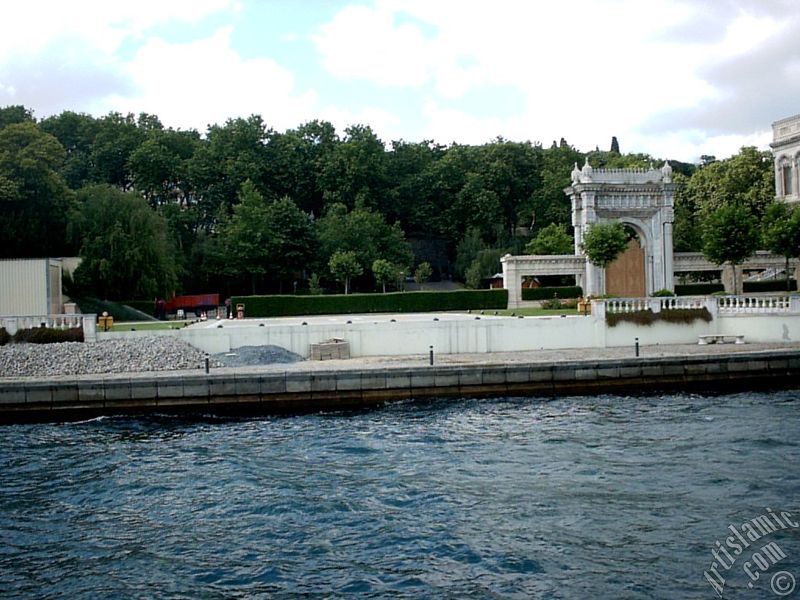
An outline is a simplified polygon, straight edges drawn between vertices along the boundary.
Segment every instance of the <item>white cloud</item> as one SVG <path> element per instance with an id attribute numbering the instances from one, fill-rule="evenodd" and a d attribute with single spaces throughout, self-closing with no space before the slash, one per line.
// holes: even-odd
<path id="1" fill-rule="evenodd" d="M 312 92 L 296 94 L 293 74 L 267 58 L 242 59 L 230 46 L 231 28 L 222 28 L 209 38 L 185 44 L 172 44 L 159 39 L 150 39 L 143 45 L 127 68 L 130 78 L 137 86 L 140 93 L 112 99 L 109 103 L 124 112 L 149 112 L 158 115 L 164 123 L 175 127 L 203 129 L 205 124 L 221 123 L 231 117 L 260 114 L 268 125 L 280 130 L 295 126 L 304 120 L 312 119 L 317 96 Z"/>
<path id="2" fill-rule="evenodd" d="M 690 114 L 717 102 L 735 102 L 736 89 L 720 88 L 706 73 L 715 65 L 759 50 L 786 27 L 777 11 L 762 11 L 741 1 L 727 6 L 678 0 L 650 0 L 645 7 L 637 0 L 576 0 L 572 2 L 520 2 L 512 0 L 479 1 L 377 0 L 372 5 L 346 7 L 314 37 L 323 64 L 334 77 L 384 86 L 411 86 L 419 90 L 419 113 L 427 122 L 416 126 L 422 137 L 477 143 L 501 134 L 512 139 L 552 140 L 564 137 L 582 149 L 607 146 L 613 134 L 638 145 L 625 149 L 690 160 L 713 149 L 719 156 L 734 153 L 742 141 L 764 139 L 762 132 L 743 131 L 697 136 L 696 123 L 669 121 L 658 137 L 641 133 L 655 117 L 667 114 Z M 492 89 L 516 89 L 525 100 L 515 115 L 475 115 L 458 102 L 472 92 Z M 767 102 L 762 102 L 763 128 L 776 116 L 767 116 Z"/>

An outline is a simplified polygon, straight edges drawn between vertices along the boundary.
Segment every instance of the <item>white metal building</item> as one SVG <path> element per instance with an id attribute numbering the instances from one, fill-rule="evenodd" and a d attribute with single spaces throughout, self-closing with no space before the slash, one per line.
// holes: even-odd
<path id="1" fill-rule="evenodd" d="M 0 260 L 0 316 L 38 316 L 63 314 L 62 281 L 63 263 L 62 259 L 43 258 L 41 259 L 10 259 Z"/>

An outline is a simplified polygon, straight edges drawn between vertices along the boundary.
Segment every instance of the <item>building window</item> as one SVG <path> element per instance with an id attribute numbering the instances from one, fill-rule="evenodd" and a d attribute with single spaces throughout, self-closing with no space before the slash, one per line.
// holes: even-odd
<path id="1" fill-rule="evenodd" d="M 791 165 L 784 165 L 781 170 L 782 178 L 782 183 L 783 195 L 786 196 L 792 195 L 794 192 L 793 188 L 792 173 L 792 169 Z"/>

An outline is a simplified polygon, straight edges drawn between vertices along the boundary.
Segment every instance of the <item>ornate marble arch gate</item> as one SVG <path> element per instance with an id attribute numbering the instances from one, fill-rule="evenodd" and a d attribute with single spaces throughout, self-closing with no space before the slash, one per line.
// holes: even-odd
<path id="1" fill-rule="evenodd" d="M 594 223 L 614 221 L 626 224 L 637 233 L 644 255 L 644 290 L 647 295 L 659 289 L 674 289 L 673 274 L 673 251 L 672 230 L 674 197 L 678 184 L 672 183 L 672 169 L 666 162 L 661 169 L 624 169 L 594 170 L 587 162 L 580 171 L 576 165 L 572 173 L 572 185 L 564 190 L 571 200 L 576 255 L 582 255 L 581 246 L 585 234 Z M 607 287 L 604 269 L 592 265 L 587 259 L 585 271 L 580 282 L 586 295 L 606 293 Z M 625 282 L 616 282 L 611 286 L 617 289 L 625 289 Z"/>
<path id="2" fill-rule="evenodd" d="M 660 289 L 674 289 L 672 229 L 674 198 L 678 185 L 672 182 L 672 169 L 666 162 L 662 168 L 594 170 L 587 162 L 580 170 L 576 165 L 571 175 L 572 185 L 563 191 L 571 198 L 575 245 L 575 256 L 505 256 L 502 260 L 505 287 L 509 290 L 509 306 L 518 306 L 521 301 L 521 278 L 526 275 L 567 274 L 575 275 L 577 284 L 583 288 L 585 295 L 597 295 L 607 292 L 605 270 L 591 264 L 582 253 L 581 246 L 585 234 L 591 226 L 599 222 L 616 221 L 628 225 L 637 233 L 643 254 L 643 282 L 622 282 L 623 285 L 611 285 L 612 289 L 641 289 L 644 295 Z M 622 268 L 623 277 L 630 277 L 630 272 Z"/>

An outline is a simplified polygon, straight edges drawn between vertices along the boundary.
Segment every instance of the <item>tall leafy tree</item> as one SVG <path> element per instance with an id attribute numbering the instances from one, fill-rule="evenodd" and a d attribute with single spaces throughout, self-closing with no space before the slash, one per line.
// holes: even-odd
<path id="1" fill-rule="evenodd" d="M 796 258 L 800 256 L 800 211 L 796 208 L 790 208 L 784 203 L 776 202 L 768 206 L 762 221 L 762 239 L 767 249 L 777 254 L 784 256 L 786 260 L 785 267 L 785 274 L 787 289 L 790 290 L 790 281 L 789 262 L 791 258 Z"/>
<path id="2" fill-rule="evenodd" d="M 92 144 L 91 155 L 94 180 L 100 183 L 105 183 L 116 186 L 125 191 L 130 190 L 132 183 L 132 177 L 129 166 L 129 160 L 131 155 L 146 138 L 146 130 L 139 127 L 137 120 L 133 114 L 124 115 L 113 112 L 97 121 L 97 131 Z M 153 123 L 149 122 L 149 127 L 154 127 Z"/>
<path id="3" fill-rule="evenodd" d="M 177 279 L 174 256 L 175 252 L 164 219 L 149 208 L 142 198 L 107 185 L 95 185 L 81 189 L 77 195 L 77 205 L 70 219 L 70 233 L 80 244 L 81 263 L 74 273 L 75 285 L 85 294 L 115 300 L 148 299 L 168 295 L 175 290 Z"/>
<path id="4" fill-rule="evenodd" d="M 743 263 L 756 250 L 759 240 L 758 221 L 746 207 L 733 204 L 727 204 L 720 207 L 709 215 L 704 224 L 703 243 L 703 252 L 706 258 L 717 265 L 730 264 L 734 267 Z M 736 269 L 734 268 L 734 291 L 738 290 L 736 278 Z"/>
<path id="5" fill-rule="evenodd" d="M 0 108 L 0 130 L 9 125 L 24 123 L 34 123 L 35 119 L 33 115 L 33 111 L 22 105 L 11 105 Z"/>
<path id="6" fill-rule="evenodd" d="M 265 182 L 267 178 L 266 146 L 272 132 L 257 114 L 246 118 L 229 119 L 223 126 L 213 125 L 208 129 L 206 142 L 198 147 L 187 165 L 189 177 L 196 194 L 203 225 L 206 229 L 213 229 L 214 221 L 222 206 L 228 214 L 236 201 L 242 184 L 248 179 L 262 195 L 269 189 Z"/>
<path id="7" fill-rule="evenodd" d="M 56 137 L 66 150 L 66 159 L 60 171 L 65 181 L 71 189 L 78 189 L 92 183 L 94 175 L 93 168 L 92 149 L 99 126 L 98 121 L 90 115 L 69 111 L 65 111 L 57 115 L 42 120 L 40 126 L 42 130 Z"/>
<path id="8" fill-rule="evenodd" d="M 337 251 L 329 259 L 328 266 L 335 280 L 343 284 L 345 294 L 349 294 L 350 283 L 351 279 L 360 275 L 363 271 L 363 267 L 357 257 L 355 252 L 351 251 Z"/>
<path id="9" fill-rule="evenodd" d="M 351 211 L 341 204 L 333 204 L 324 216 L 316 222 L 320 248 L 320 254 L 323 260 L 328 259 L 337 251 L 353 251 L 360 265 L 372 265 L 376 259 L 382 258 L 403 267 L 407 266 L 411 261 L 412 257 L 410 249 L 403 232 L 397 224 L 389 225 L 380 213 L 366 208 L 357 208 Z"/>
<path id="10" fill-rule="evenodd" d="M 72 195 L 58 172 L 65 159 L 65 150 L 54 137 L 44 132 L 33 122 L 23 122 L 9 125 L 0 130 L 0 257 L 18 257 L 61 256 L 72 253 L 73 249 L 66 239 L 66 223 Z"/>
<path id="11" fill-rule="evenodd" d="M 534 239 L 529 242 L 525 249 L 527 253 L 537 255 L 545 255 L 572 254 L 574 249 L 574 241 L 571 235 L 567 233 L 565 227 L 556 223 L 552 223 L 540 230 Z"/>
<path id="12" fill-rule="evenodd" d="M 628 243 L 628 236 L 622 223 L 612 222 L 606 223 L 596 223 L 585 233 L 582 245 L 582 249 L 591 263 L 600 267 L 605 268 L 624 252 Z"/>

